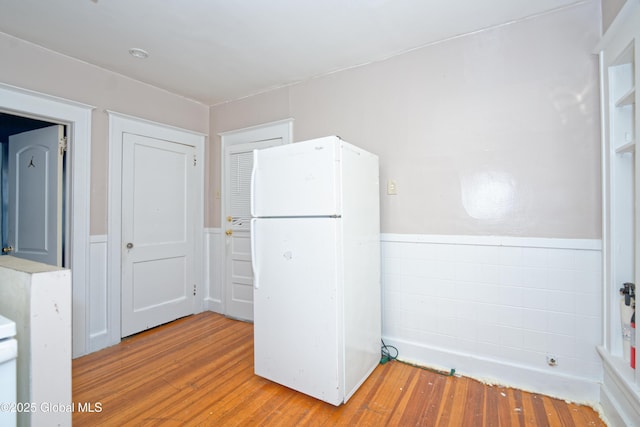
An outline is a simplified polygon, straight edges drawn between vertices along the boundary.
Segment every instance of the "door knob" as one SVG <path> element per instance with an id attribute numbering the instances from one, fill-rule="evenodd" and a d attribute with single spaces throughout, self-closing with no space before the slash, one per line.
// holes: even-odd
<path id="1" fill-rule="evenodd" d="M 233 218 L 232 216 L 227 216 L 227 218 L 226 218 L 228 222 L 232 222 Z"/>
<path id="2" fill-rule="evenodd" d="M 8 253 L 13 251 L 13 247 L 11 246 L 7 246 L 9 247 L 3 247 L 2 250 L 3 253 Z"/>
<path id="3" fill-rule="evenodd" d="M 228 231 L 227 229 L 225 233 L 227 236 L 231 236 L 233 233 L 233 232 L 230 228 Z"/>
<path id="4" fill-rule="evenodd" d="M 132 244 L 134 243 L 129 242 L 128 244 L 127 242 L 126 248 L 128 249 L 132 249 L 134 245 Z"/>

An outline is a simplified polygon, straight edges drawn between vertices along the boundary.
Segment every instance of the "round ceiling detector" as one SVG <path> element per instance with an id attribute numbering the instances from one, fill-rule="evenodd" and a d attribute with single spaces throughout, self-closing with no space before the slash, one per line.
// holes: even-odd
<path id="1" fill-rule="evenodd" d="M 146 59 L 149 55 L 145 50 L 138 48 L 130 48 L 129 51 L 130 55 L 131 55 L 136 58 L 142 59 Z"/>

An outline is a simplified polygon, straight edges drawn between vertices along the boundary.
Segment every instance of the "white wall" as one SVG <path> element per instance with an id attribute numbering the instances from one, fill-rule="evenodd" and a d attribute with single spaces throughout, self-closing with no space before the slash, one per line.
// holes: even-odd
<path id="1" fill-rule="evenodd" d="M 218 133 L 278 119 L 294 118 L 294 141 L 334 134 L 379 155 L 382 187 L 390 178 L 397 182 L 398 195 L 381 194 L 381 231 L 395 233 L 582 238 L 601 238 L 598 58 L 592 51 L 599 38 L 600 18 L 598 1 L 590 0 L 567 9 L 444 41 L 383 61 L 308 80 L 292 86 L 211 108 L 212 166 L 220 165 Z M 210 178 L 211 221 L 206 226 L 220 226 L 220 205 L 215 196 L 220 184 L 219 173 Z"/>
<path id="2" fill-rule="evenodd" d="M 628 0 L 601 0 L 602 18 L 602 33 L 604 34 L 610 26 L 615 18 Z"/>

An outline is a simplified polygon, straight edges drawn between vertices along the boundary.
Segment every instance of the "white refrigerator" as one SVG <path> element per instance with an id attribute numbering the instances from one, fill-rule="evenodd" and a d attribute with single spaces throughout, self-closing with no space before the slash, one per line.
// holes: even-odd
<path id="1" fill-rule="evenodd" d="M 380 361 L 381 333 L 379 203 L 379 172 L 378 157 L 333 136 L 254 151 L 254 160 L 251 183 L 252 237 L 251 241 L 254 278 L 254 350 L 255 374 L 334 405 L 345 403 L 366 379 Z"/>

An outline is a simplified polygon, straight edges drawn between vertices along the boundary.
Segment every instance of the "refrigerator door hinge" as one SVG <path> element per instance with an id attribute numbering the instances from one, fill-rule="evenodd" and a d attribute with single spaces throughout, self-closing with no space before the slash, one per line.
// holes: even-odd
<path id="1" fill-rule="evenodd" d="M 68 145 L 67 137 L 65 136 L 59 139 L 59 152 L 61 156 L 67 151 Z"/>

